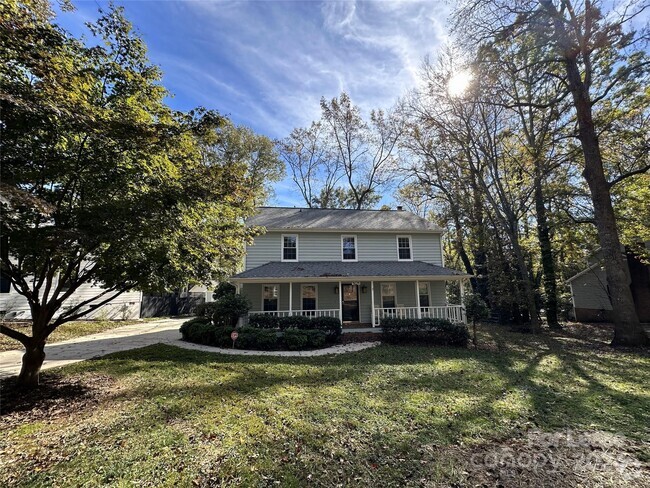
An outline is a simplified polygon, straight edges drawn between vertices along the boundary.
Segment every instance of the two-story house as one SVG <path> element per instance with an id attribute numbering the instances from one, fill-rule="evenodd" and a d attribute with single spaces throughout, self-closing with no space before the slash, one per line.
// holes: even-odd
<path id="1" fill-rule="evenodd" d="M 248 225 L 266 227 L 266 233 L 256 237 L 253 244 L 248 246 L 244 271 L 232 277 L 231 281 L 253 304 L 251 312 L 283 316 L 294 315 L 338 317 L 346 325 L 364 324 L 378 326 L 385 317 L 417 318 L 430 317 L 447 318 L 454 322 L 466 322 L 462 304 L 448 304 L 446 296 L 446 282 L 452 280 L 464 281 L 469 275 L 444 267 L 441 237 L 443 230 L 412 213 L 401 210 L 358 210 L 261 207 L 257 214 L 248 220 Z"/>

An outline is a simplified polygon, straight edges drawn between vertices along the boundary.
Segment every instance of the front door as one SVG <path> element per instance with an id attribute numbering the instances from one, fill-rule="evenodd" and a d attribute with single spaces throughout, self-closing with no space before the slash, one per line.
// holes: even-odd
<path id="1" fill-rule="evenodd" d="M 359 320 L 358 284 L 342 284 L 342 299 L 343 301 L 342 306 L 343 322 L 358 322 Z"/>

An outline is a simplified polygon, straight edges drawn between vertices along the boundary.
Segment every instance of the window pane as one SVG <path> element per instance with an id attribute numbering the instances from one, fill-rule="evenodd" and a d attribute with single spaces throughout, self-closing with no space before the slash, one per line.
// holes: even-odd
<path id="1" fill-rule="evenodd" d="M 297 250 L 294 248 L 285 248 L 283 251 L 283 259 L 288 260 L 296 260 L 297 258 Z"/>
<path id="2" fill-rule="evenodd" d="M 263 304 L 263 310 L 266 311 L 277 311 L 278 309 L 278 303 L 277 298 L 273 298 L 275 299 L 264 299 Z"/>
<path id="3" fill-rule="evenodd" d="M 394 296 L 395 294 L 395 287 L 394 283 L 382 283 L 381 288 L 382 297 L 383 296 Z"/>
<path id="4" fill-rule="evenodd" d="M 302 300 L 302 310 L 316 310 L 316 300 L 315 298 L 311 298 L 303 297 Z"/>
<path id="5" fill-rule="evenodd" d="M 398 237 L 398 253 L 399 259 L 411 259 L 410 240 L 408 237 Z"/>
<path id="6" fill-rule="evenodd" d="M 316 289 L 315 285 L 306 285 L 302 287 L 302 294 L 303 298 L 316 298 Z"/>
<path id="7" fill-rule="evenodd" d="M 278 286 L 276 285 L 265 285 L 263 291 L 263 297 L 266 299 L 278 298 Z"/>
<path id="8" fill-rule="evenodd" d="M 354 237 L 343 237 L 343 260 L 352 260 L 356 259 L 356 243 Z"/>
<path id="9" fill-rule="evenodd" d="M 382 283 L 381 288 L 381 296 L 382 308 L 395 308 L 396 299 L 395 298 L 395 283 Z"/>
<path id="10" fill-rule="evenodd" d="M 283 259 L 288 260 L 297 260 L 297 236 L 283 236 Z"/>

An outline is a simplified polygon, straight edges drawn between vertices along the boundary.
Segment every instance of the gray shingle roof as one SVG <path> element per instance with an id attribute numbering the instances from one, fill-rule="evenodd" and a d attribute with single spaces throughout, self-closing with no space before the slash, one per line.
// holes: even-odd
<path id="1" fill-rule="evenodd" d="M 357 230 L 380 231 L 443 231 L 438 226 L 408 211 L 386 210 L 317 209 L 277 207 L 260 207 L 257 214 L 247 219 L 247 224 L 251 226 L 263 226 L 268 229 L 287 230 Z"/>
<path id="2" fill-rule="evenodd" d="M 423 276 L 467 276 L 465 273 L 419 261 L 396 262 L 392 261 L 347 262 L 333 261 L 310 261 L 308 262 L 270 262 L 261 266 L 248 270 L 233 276 L 234 279 L 301 278 L 367 277 L 375 276 L 380 277 Z"/>

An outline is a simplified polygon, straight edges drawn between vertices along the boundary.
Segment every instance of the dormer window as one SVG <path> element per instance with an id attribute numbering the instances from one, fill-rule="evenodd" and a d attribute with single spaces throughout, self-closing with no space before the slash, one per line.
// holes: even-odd
<path id="1" fill-rule="evenodd" d="M 411 236 L 397 236 L 397 243 L 398 261 L 412 261 L 412 249 Z"/>
<path id="2" fill-rule="evenodd" d="M 342 261 L 357 261 L 356 236 L 352 235 L 342 235 Z"/>
<path id="3" fill-rule="evenodd" d="M 282 261 L 298 261 L 298 235 L 282 235 Z"/>

